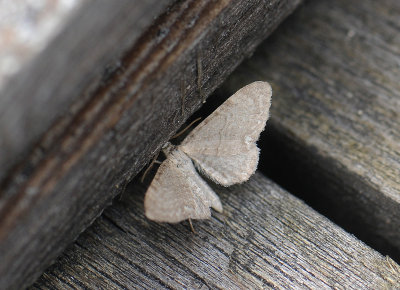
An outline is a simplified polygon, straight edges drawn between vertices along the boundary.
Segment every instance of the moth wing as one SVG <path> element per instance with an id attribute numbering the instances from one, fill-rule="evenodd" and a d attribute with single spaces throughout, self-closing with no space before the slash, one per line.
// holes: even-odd
<path id="1" fill-rule="evenodd" d="M 146 193 L 144 203 L 146 217 L 154 221 L 176 223 L 188 219 L 206 219 L 211 217 L 210 206 L 222 213 L 222 206 L 219 198 L 206 182 L 199 176 L 190 158 L 184 153 L 178 150 L 174 150 L 168 155 L 166 160 L 160 166 L 151 184 Z"/>
<path id="2" fill-rule="evenodd" d="M 219 184 L 226 186 L 247 181 L 255 171 L 257 167 L 259 155 L 259 150 L 255 144 L 264 128 L 269 116 L 269 110 L 271 102 L 272 91 L 271 86 L 266 82 L 258 81 L 250 84 L 239 90 L 226 101 L 215 111 L 194 129 L 185 139 L 179 147 L 183 151 L 193 160 L 197 168 L 213 181 Z"/>

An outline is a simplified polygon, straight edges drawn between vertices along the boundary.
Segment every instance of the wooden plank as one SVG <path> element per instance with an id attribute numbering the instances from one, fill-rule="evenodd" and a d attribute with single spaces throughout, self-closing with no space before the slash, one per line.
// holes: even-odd
<path id="1" fill-rule="evenodd" d="M 97 1 L 89 0 L 75 8 L 70 14 L 59 29 L 59 34 L 44 40 L 45 36 L 38 33 L 45 34 L 49 28 L 37 31 L 32 27 L 26 24 L 27 20 L 23 18 L 18 19 L 22 22 L 21 26 L 32 29 L 31 33 L 37 36 L 31 42 L 44 42 L 45 48 L 34 53 L 34 47 L 28 55 L 29 62 L 21 56 L 19 72 L 0 88 L 1 97 L 0 102 L 0 158 L 0 180 L 4 179 L 12 168 L 29 156 L 36 146 L 44 146 L 45 151 L 46 146 L 37 142 L 47 143 L 52 140 L 40 141 L 43 134 L 51 135 L 56 133 L 54 127 L 62 125 L 77 114 L 76 110 L 83 106 L 92 96 L 99 83 L 104 83 L 113 71 L 121 69 L 120 57 L 130 49 L 152 22 L 171 1 L 163 1 L 161 5 L 156 1 L 139 1 L 119 0 L 114 3 L 107 1 Z M 37 17 L 43 12 L 35 11 L 32 7 L 28 7 L 29 11 Z M 42 21 L 52 23 L 48 18 Z M 18 46 L 11 49 L 17 52 Z M 41 151 L 34 154 L 40 155 Z"/>
<path id="2" fill-rule="evenodd" d="M 161 224 L 149 221 L 143 216 L 143 194 L 147 186 L 137 182 L 127 190 L 123 201 L 119 201 L 105 211 L 103 215 L 58 259 L 57 263 L 46 271 L 31 289 L 99 288 L 106 289 L 126 288 L 131 289 L 261 289 L 269 288 L 280 289 L 393 289 L 400 285 L 400 266 L 376 252 L 285 191 L 261 174 L 257 173 L 247 183 L 229 188 L 213 187 L 221 198 L 224 208 L 224 214 L 213 213 L 213 218 L 208 221 L 193 221 L 196 233 L 192 233 L 187 222 L 176 224 Z"/>
<path id="3" fill-rule="evenodd" d="M 400 84 L 399 80 L 400 42 L 398 35 L 398 18 L 400 6 L 398 1 L 342 1 L 310 1 L 295 15 L 270 39 L 262 44 L 253 57 L 237 70 L 226 84 L 224 91 L 228 94 L 244 84 L 257 80 L 271 81 L 274 95 L 271 110 L 270 135 L 263 140 L 264 165 L 262 169 L 286 188 L 300 195 L 319 210 L 375 248 L 400 261 Z"/>
<path id="4" fill-rule="evenodd" d="M 17 80 L 7 93 L 5 99 L 11 102 L 5 112 L 11 118 L 6 126 L 6 118 L 0 113 L 2 128 L 15 137 L 6 140 L 7 147 L 0 146 L 0 157 L 7 161 L 0 166 L 0 172 L 9 167 L 8 161 L 15 165 L 12 171 L 7 170 L 1 185 L 0 206 L 0 288 L 20 288 L 32 282 L 71 241 L 98 216 L 115 195 L 122 191 L 127 183 L 159 149 L 185 120 L 243 59 L 298 5 L 300 1 L 269 0 L 261 1 L 188 1 L 175 1 L 144 31 L 146 20 L 152 14 L 154 2 L 149 2 L 142 7 L 131 1 L 114 2 L 104 1 L 80 13 L 84 19 L 94 17 L 98 26 L 93 27 L 83 21 L 71 22 L 67 34 L 61 34 L 51 49 L 41 56 L 42 65 L 37 61 L 24 72 L 24 76 Z M 82 46 L 70 46 L 68 39 L 75 45 L 82 39 Z M 92 43 L 93 38 L 102 40 L 97 46 Z M 63 55 L 63 61 L 57 60 L 56 55 Z M 65 57 L 72 53 L 76 58 Z M 116 45 L 116 50 L 107 50 Z"/>

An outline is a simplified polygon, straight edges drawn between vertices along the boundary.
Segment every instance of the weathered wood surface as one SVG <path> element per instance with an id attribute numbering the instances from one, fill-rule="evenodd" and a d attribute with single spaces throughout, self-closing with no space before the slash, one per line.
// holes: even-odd
<path id="1" fill-rule="evenodd" d="M 123 200 L 117 202 L 103 213 L 88 230 L 81 235 L 78 239 L 34 285 L 31 289 L 69 289 L 73 288 L 132 289 L 166 289 L 259 289 L 263 288 L 296 289 L 324 289 L 328 288 L 351 289 L 392 289 L 400 287 L 400 266 L 376 252 L 328 220 L 257 172 L 247 183 L 229 188 L 213 186 L 221 198 L 224 208 L 224 214 L 214 213 L 210 221 L 193 221 L 196 234 L 191 232 L 188 223 L 174 224 L 160 224 L 147 220 L 143 214 L 143 195 L 147 185 L 136 182 L 125 194 Z"/>
<path id="2" fill-rule="evenodd" d="M 148 30 L 143 30 L 159 9 L 157 1 L 138 4 L 132 1 L 96 1 L 96 5 L 80 11 L 77 17 L 46 51 L 9 86 L 0 102 L 0 134 L 7 137 L 1 139 L 0 154 L 0 170 L 2 178 L 0 200 L 0 288 L 21 287 L 32 281 L 82 230 L 86 228 L 111 200 L 160 148 L 183 122 L 244 58 L 299 4 L 300 0 L 232 1 L 188 1 L 174 1 Z"/>
<path id="3" fill-rule="evenodd" d="M 39 155 L 32 158 L 39 158 L 56 137 L 51 136 L 58 133 L 57 129 L 62 130 L 71 119 L 76 117 L 77 113 L 96 93 L 96 86 L 104 86 L 107 78 L 112 76 L 112 72 L 123 69 L 120 59 L 135 43 L 146 29 L 171 1 L 139 1 L 120 0 L 116 1 L 97 1 L 89 0 L 79 9 L 69 14 L 69 20 L 64 23 L 64 29 L 50 40 L 45 49 L 36 55 L 30 56 L 31 61 L 22 62 L 20 71 L 1 88 L 0 109 L 0 181 L 10 175 L 10 170 L 24 160 L 31 158 L 29 154 Z M 32 12 L 37 18 L 39 12 Z M 48 130 L 46 137 L 41 136 Z M 37 35 L 37 39 L 45 36 Z M 32 153 L 35 149 L 40 152 Z"/>
<path id="4" fill-rule="evenodd" d="M 273 94 L 269 132 L 262 141 L 264 157 L 261 163 L 261 169 L 292 192 L 302 196 L 307 202 L 370 245 L 400 262 L 400 48 L 399 28 L 400 2 L 392 0 L 378 1 L 331 1 L 326 0 L 308 2 L 279 28 L 274 35 L 261 45 L 251 59 L 238 68 L 223 88 L 228 94 L 244 84 L 257 80 L 267 80 L 272 84 Z"/>

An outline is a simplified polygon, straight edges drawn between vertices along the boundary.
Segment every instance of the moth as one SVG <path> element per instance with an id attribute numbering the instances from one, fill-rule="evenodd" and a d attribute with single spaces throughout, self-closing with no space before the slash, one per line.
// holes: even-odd
<path id="1" fill-rule="evenodd" d="M 211 217 L 210 207 L 219 212 L 223 211 L 220 199 L 210 186 L 205 182 L 197 171 L 216 183 L 225 186 L 229 186 L 247 181 L 256 170 L 259 158 L 259 150 L 256 143 L 268 119 L 272 93 L 271 87 L 267 82 L 257 81 L 242 88 L 235 93 L 194 129 L 189 134 L 180 145 L 176 146 L 167 141 L 162 150 L 167 158 L 160 166 L 145 195 L 144 205 L 146 217 L 154 221 L 176 223 L 188 219 L 206 219 Z"/>

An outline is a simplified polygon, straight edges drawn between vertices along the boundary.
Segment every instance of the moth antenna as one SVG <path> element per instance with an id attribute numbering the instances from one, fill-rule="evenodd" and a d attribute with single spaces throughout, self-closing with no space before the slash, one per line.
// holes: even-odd
<path id="1" fill-rule="evenodd" d="M 159 155 L 159 152 L 152 160 L 148 167 L 147 167 L 140 180 L 141 182 L 142 184 L 143 182 L 145 177 L 154 164 L 155 163 L 157 162 L 157 159 Z"/>
<path id="2" fill-rule="evenodd" d="M 207 102 L 206 101 L 202 91 L 201 85 L 201 81 L 203 73 L 201 58 L 201 54 L 199 52 L 197 55 L 197 84 L 199 92 L 199 94 L 201 98 L 203 103 Z"/>
<path id="3" fill-rule="evenodd" d="M 194 124 L 200 120 L 201 120 L 201 117 L 198 118 L 193 121 L 187 126 L 182 130 L 170 138 L 173 139 L 174 139 L 178 137 L 184 133 L 186 131 Z"/>
<path id="4" fill-rule="evenodd" d="M 188 218 L 189 224 L 191 229 L 194 234 L 198 234 L 197 233 L 194 229 L 191 219 L 192 218 Z"/>
<path id="5" fill-rule="evenodd" d="M 185 81 L 183 78 L 181 81 L 181 113 L 182 117 L 184 117 L 185 107 L 185 100 L 186 92 Z"/>

